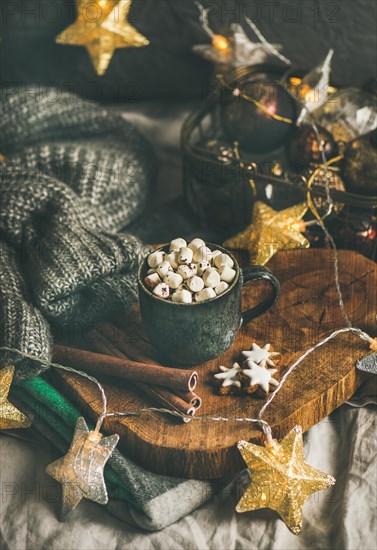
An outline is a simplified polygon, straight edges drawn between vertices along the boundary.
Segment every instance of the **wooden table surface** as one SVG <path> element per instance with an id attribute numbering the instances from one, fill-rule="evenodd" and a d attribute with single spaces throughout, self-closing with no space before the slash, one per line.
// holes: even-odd
<path id="1" fill-rule="evenodd" d="M 197 391 L 203 398 L 203 406 L 197 414 L 231 417 L 256 417 L 265 400 L 252 396 L 220 396 L 212 383 L 214 373 L 219 372 L 219 365 L 231 366 L 239 357 L 241 350 L 248 349 L 253 341 L 261 345 L 268 343 L 283 354 L 281 374 L 303 351 L 334 330 L 346 326 L 338 304 L 334 283 L 332 250 L 309 249 L 286 251 L 277 254 L 268 265 L 281 281 L 281 296 L 276 306 L 268 313 L 258 318 L 242 329 L 230 349 L 219 358 L 197 367 L 200 378 Z M 235 445 L 241 439 L 260 441 L 262 435 L 258 426 L 243 422 L 217 422 L 206 420 L 196 420 L 184 425 L 171 417 L 156 413 L 146 413 L 139 417 L 107 419 L 104 424 L 104 430 L 109 433 L 118 433 L 121 437 L 119 448 L 132 459 L 149 470 L 162 474 L 201 479 L 217 478 L 240 470 L 245 466 Z M 307 430 L 349 399 L 367 375 L 356 370 L 355 364 L 358 359 L 368 354 L 368 345 L 356 336 L 350 333 L 341 335 L 313 353 L 293 372 L 266 412 L 264 419 L 270 423 L 274 437 L 281 439 L 297 423 Z M 377 307 L 377 265 L 353 251 L 339 251 L 339 271 L 345 305 L 353 324 L 375 336 L 377 331 L 376 317 Z M 136 410 L 153 404 L 126 381 L 111 381 L 104 384 L 109 403 L 109 411 Z M 84 414 L 96 418 L 102 409 L 96 386 L 80 377 L 59 371 L 62 384 L 85 407 Z M 124 321 L 123 327 L 130 339 L 137 339 L 144 333 L 134 313 Z M 244 288 L 245 307 L 254 303 L 265 291 L 264 283 Z"/>

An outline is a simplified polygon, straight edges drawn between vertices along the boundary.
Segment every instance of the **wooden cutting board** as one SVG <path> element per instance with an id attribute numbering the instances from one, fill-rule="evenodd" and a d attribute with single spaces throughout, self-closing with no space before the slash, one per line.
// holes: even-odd
<path id="1" fill-rule="evenodd" d="M 269 342 L 283 354 L 282 373 L 304 350 L 335 329 L 346 326 L 338 305 L 334 282 L 332 250 L 309 249 L 280 252 L 272 259 L 269 266 L 281 282 L 281 296 L 276 306 L 268 313 L 252 322 L 240 331 L 235 342 L 223 356 L 197 368 L 200 379 L 197 390 L 203 399 L 203 406 L 198 414 L 231 417 L 256 417 L 264 401 L 252 396 L 219 396 L 211 382 L 220 365 L 230 366 L 239 356 L 241 350 L 248 349 L 253 341 L 263 345 Z M 245 466 L 235 445 L 241 439 L 261 441 L 261 432 L 258 426 L 243 422 L 219 422 L 199 420 L 185 424 L 179 423 L 173 418 L 154 413 L 146 413 L 139 417 L 107 419 L 104 425 L 105 432 L 120 434 L 119 448 L 138 464 L 156 473 L 200 479 L 217 478 L 240 470 Z M 353 334 L 345 334 L 338 337 L 313 353 L 294 371 L 267 410 L 264 418 L 270 423 L 275 438 L 282 438 L 297 423 L 306 431 L 350 398 L 360 384 L 368 376 L 355 369 L 356 360 L 369 354 L 368 345 Z M 354 252 L 339 250 L 339 270 L 345 305 L 353 324 L 373 335 L 377 332 L 376 316 L 377 308 L 377 264 Z M 104 384 L 109 403 L 108 411 L 137 410 L 152 404 L 127 382 L 112 381 Z M 97 391 L 93 384 L 75 375 L 58 372 L 62 382 L 85 408 L 83 413 L 94 418 L 98 416 L 101 406 Z M 137 315 L 133 314 L 124 321 L 123 327 L 132 341 L 143 333 Z M 260 299 L 266 288 L 260 284 L 244 288 L 245 307 Z"/>

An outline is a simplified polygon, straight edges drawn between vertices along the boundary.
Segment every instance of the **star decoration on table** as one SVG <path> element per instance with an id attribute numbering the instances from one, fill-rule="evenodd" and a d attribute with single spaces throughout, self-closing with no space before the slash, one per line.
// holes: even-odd
<path id="1" fill-rule="evenodd" d="M 228 368 L 224 366 L 219 367 L 222 372 L 214 375 L 215 379 L 222 380 L 222 387 L 234 386 L 240 388 L 242 383 L 238 380 L 237 375 L 241 372 L 241 368 L 238 363 L 234 363 L 232 367 Z"/>
<path id="2" fill-rule="evenodd" d="M 245 362 L 245 366 L 248 368 L 243 368 L 242 373 L 250 379 L 250 386 L 259 386 L 268 396 L 270 385 L 277 387 L 280 383 L 272 377 L 277 371 L 277 369 L 266 369 L 266 361 L 261 361 L 259 365 L 252 360 L 248 358 Z"/>
<path id="3" fill-rule="evenodd" d="M 62 484 L 62 506 L 60 520 L 64 521 L 70 513 L 80 502 L 84 498 L 88 499 L 103 505 L 107 504 L 108 496 L 104 478 L 104 468 L 119 440 L 119 435 L 104 437 L 97 431 L 89 431 L 84 418 L 80 417 L 77 421 L 72 443 L 67 454 L 47 466 L 46 471 L 49 475 Z"/>
<path id="4" fill-rule="evenodd" d="M 31 426 L 30 420 L 19 410 L 11 403 L 8 401 L 8 397 L 14 374 L 15 369 L 14 366 L 8 366 L 0 370 L 0 429 L 4 430 L 11 429 L 27 428 Z"/>
<path id="5" fill-rule="evenodd" d="M 297 426 L 279 443 L 274 440 L 266 446 L 255 445 L 246 441 L 240 441 L 238 445 L 240 452 L 250 471 L 251 477 L 251 483 L 236 507 L 237 512 L 245 512 L 265 508 L 269 508 L 277 512 L 290 530 L 295 534 L 299 534 L 302 528 L 302 509 L 306 500 L 312 493 L 329 487 L 335 484 L 335 479 L 331 476 L 316 469 L 305 463 L 303 449 L 302 430 L 301 426 Z"/>
<path id="6" fill-rule="evenodd" d="M 274 367 L 275 365 L 273 358 L 281 355 L 280 353 L 271 351 L 270 352 L 271 344 L 267 344 L 263 347 L 261 347 L 255 343 L 253 343 L 250 350 L 242 351 L 241 354 L 245 359 L 250 359 L 258 364 L 262 361 L 265 361 L 267 365 Z"/>
<path id="7" fill-rule="evenodd" d="M 284 249 L 309 248 L 311 244 L 301 232 L 305 230 L 305 225 L 302 220 L 308 209 L 307 203 L 298 204 L 281 211 L 276 211 L 261 201 L 257 201 L 254 206 L 253 213 L 253 220 L 250 226 L 235 236 L 227 240 L 224 244 L 226 248 L 247 250 L 250 254 L 250 259 L 254 264 L 261 265 L 265 265 L 273 256 L 278 251 Z"/>
<path id="8" fill-rule="evenodd" d="M 116 49 L 131 47 L 143 47 L 149 45 L 149 40 L 136 30 L 127 19 L 133 0 L 76 0 L 77 20 L 56 37 L 56 42 L 65 45 L 85 46 L 91 58 L 97 74 L 101 76 L 105 73 Z"/>

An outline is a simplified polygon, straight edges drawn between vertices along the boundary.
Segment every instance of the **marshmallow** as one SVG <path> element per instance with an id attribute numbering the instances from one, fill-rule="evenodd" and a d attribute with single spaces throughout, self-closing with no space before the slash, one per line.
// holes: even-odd
<path id="1" fill-rule="evenodd" d="M 176 290 L 175 288 L 175 291 L 186 290 L 188 290 L 188 288 L 186 284 L 185 283 L 184 281 L 180 286 L 179 284 L 179 288 L 178 286 Z"/>
<path id="2" fill-rule="evenodd" d="M 216 269 L 212 268 L 208 268 L 203 274 L 203 280 L 206 287 L 214 288 L 215 287 L 220 283 L 220 275 Z"/>
<path id="3" fill-rule="evenodd" d="M 165 252 L 161 251 L 155 251 L 148 256 L 147 262 L 149 267 L 152 268 L 157 268 L 164 260 L 166 255 Z"/>
<path id="4" fill-rule="evenodd" d="M 215 261 L 215 259 L 216 257 L 223 254 L 222 253 L 220 250 L 216 250 L 212 252 L 211 253 L 211 258 L 210 258 L 213 265 Z"/>
<path id="5" fill-rule="evenodd" d="M 225 281 L 221 281 L 215 288 L 216 295 L 219 295 L 225 292 L 229 287 L 229 286 Z"/>
<path id="6" fill-rule="evenodd" d="M 165 260 L 168 261 L 173 269 L 177 269 L 179 265 L 178 258 L 178 251 L 173 251 L 166 255 Z"/>
<path id="7" fill-rule="evenodd" d="M 182 238 L 178 238 L 173 240 L 172 240 L 170 244 L 169 252 L 176 251 L 178 252 L 182 247 L 187 247 L 187 245 L 186 241 Z"/>
<path id="8" fill-rule="evenodd" d="M 152 289 L 161 282 L 161 280 L 157 272 L 151 274 L 146 276 L 144 280 L 145 285 L 150 289 Z"/>
<path id="9" fill-rule="evenodd" d="M 223 265 L 220 270 L 220 275 L 221 281 L 225 281 L 225 282 L 230 284 L 234 279 L 236 275 L 236 271 L 227 265 Z"/>
<path id="10" fill-rule="evenodd" d="M 195 295 L 195 298 L 196 302 L 200 302 L 211 299 L 217 296 L 213 288 L 205 288 Z"/>
<path id="11" fill-rule="evenodd" d="M 156 270 L 158 274 L 162 279 L 166 276 L 168 272 L 172 271 L 173 269 L 171 265 L 168 261 L 164 261 L 158 266 Z"/>
<path id="12" fill-rule="evenodd" d="M 197 293 L 204 289 L 204 283 L 203 279 L 197 276 L 195 276 L 188 280 L 187 285 L 189 289 L 190 290 L 195 293 Z"/>
<path id="13" fill-rule="evenodd" d="M 214 259 L 214 264 L 219 270 L 222 266 L 226 265 L 230 267 L 231 268 L 233 268 L 234 264 L 233 260 L 232 259 L 229 255 L 222 253 L 217 255 Z"/>
<path id="14" fill-rule="evenodd" d="M 208 259 L 210 259 L 211 254 L 211 250 L 207 247 L 206 246 L 202 246 L 196 250 L 193 256 L 193 260 L 198 263 L 199 262 L 208 261 Z"/>
<path id="15" fill-rule="evenodd" d="M 205 270 L 211 267 L 211 264 L 207 261 L 202 261 L 198 264 L 197 269 L 197 274 L 201 277 Z"/>
<path id="16" fill-rule="evenodd" d="M 232 258 L 227 254 L 218 250 L 211 251 L 202 239 L 194 238 L 188 245 L 184 239 L 178 238 L 171 241 L 168 255 L 162 250 L 153 251 L 147 258 L 148 269 L 144 281 L 147 288 L 155 295 L 161 298 L 170 300 L 177 303 L 190 304 L 194 301 L 200 302 L 212 299 L 226 292 L 237 275 Z"/>
<path id="17" fill-rule="evenodd" d="M 195 238 L 188 244 L 188 248 L 190 248 L 194 253 L 197 249 L 205 246 L 205 242 L 201 239 L 197 238 Z"/>
<path id="18" fill-rule="evenodd" d="M 197 268 L 196 264 L 191 263 L 187 265 L 183 264 L 179 266 L 177 272 L 182 276 L 184 280 L 188 279 L 196 275 L 197 273 Z"/>
<path id="19" fill-rule="evenodd" d="M 186 264 L 186 265 L 191 263 L 193 258 L 193 252 L 190 248 L 184 247 L 183 247 L 179 249 L 178 258 L 179 264 Z"/>
<path id="20" fill-rule="evenodd" d="M 172 271 L 167 274 L 164 278 L 164 283 L 170 287 L 170 288 L 175 290 L 176 289 L 182 284 L 183 280 L 182 276 L 179 274 Z"/>
<path id="21" fill-rule="evenodd" d="M 188 303 L 186 304 L 192 303 L 192 295 L 190 291 L 183 289 L 179 290 L 177 290 L 173 293 L 172 297 L 172 301 L 178 303 Z"/>
<path id="22" fill-rule="evenodd" d="M 153 294 L 160 298 L 165 299 L 167 299 L 168 298 L 170 293 L 168 284 L 163 283 L 159 283 L 153 290 Z"/>

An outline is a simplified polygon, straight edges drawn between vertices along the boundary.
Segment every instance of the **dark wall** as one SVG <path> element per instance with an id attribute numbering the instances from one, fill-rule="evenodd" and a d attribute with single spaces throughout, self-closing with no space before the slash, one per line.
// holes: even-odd
<path id="1" fill-rule="evenodd" d="M 97 78 L 85 48 L 56 45 L 53 38 L 75 19 L 75 0 L 1 0 L 1 26 L 0 67 L 2 83 L 53 83 L 74 89 L 89 97 L 99 97 L 117 100 L 130 100 L 136 97 L 191 96 L 201 94 L 202 82 L 211 77 L 211 66 L 190 51 L 193 45 L 209 40 L 199 23 L 198 11 L 192 0 L 134 0 L 130 19 L 140 31 L 150 39 L 151 45 L 146 48 L 117 50 L 105 76 Z M 232 20 L 243 23 L 245 15 L 253 19 L 269 40 L 283 44 L 285 54 L 299 67 L 310 68 L 323 58 L 330 47 L 335 48 L 334 67 L 334 80 L 341 84 L 353 84 L 367 79 L 376 74 L 376 33 L 377 3 L 373 0 L 319 0 L 201 0 L 211 10 L 210 23 L 217 32 L 225 32 Z"/>

